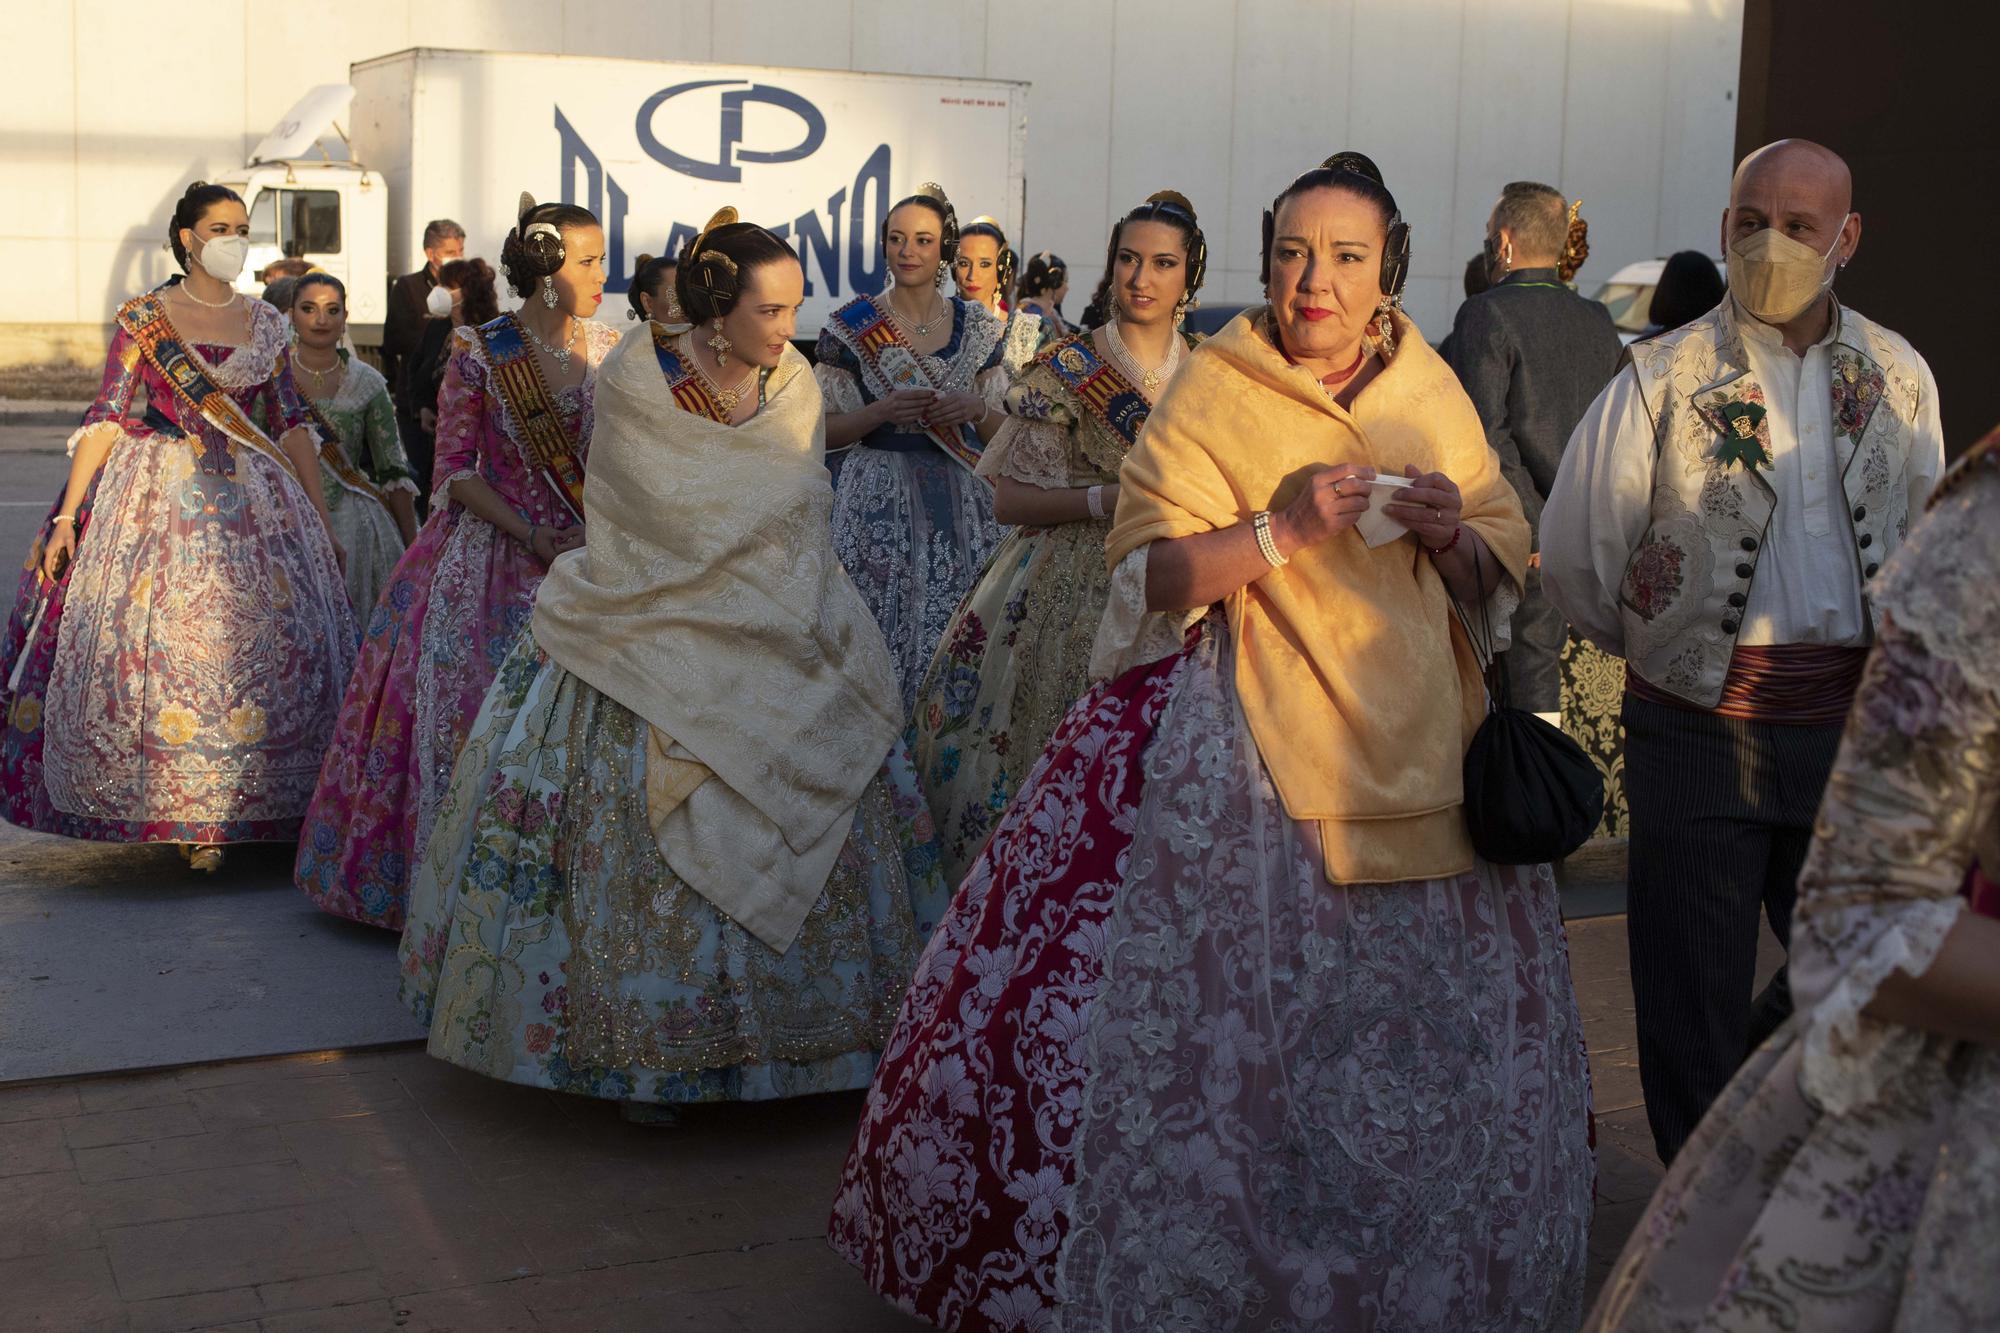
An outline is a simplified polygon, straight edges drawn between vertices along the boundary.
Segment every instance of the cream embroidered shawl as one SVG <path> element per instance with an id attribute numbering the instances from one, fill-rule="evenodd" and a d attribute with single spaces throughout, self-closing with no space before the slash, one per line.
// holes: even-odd
<path id="1" fill-rule="evenodd" d="M 850 829 L 858 799 L 878 772 L 902 724 L 888 651 L 874 621 L 832 551 L 821 394 L 804 358 L 792 349 L 768 379 L 766 403 L 752 419 L 732 428 L 678 408 L 657 360 L 649 325 L 629 332 L 599 369 L 585 502 L 587 546 L 555 561 L 537 597 L 532 631 L 551 659 L 649 722 L 648 810 L 667 865 L 687 884 L 770 947 L 785 950 L 820 893 Z"/>

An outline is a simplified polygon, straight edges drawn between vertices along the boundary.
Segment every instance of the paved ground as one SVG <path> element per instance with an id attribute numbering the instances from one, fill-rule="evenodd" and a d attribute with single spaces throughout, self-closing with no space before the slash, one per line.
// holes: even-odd
<path id="1" fill-rule="evenodd" d="M 824 1214 L 859 1105 L 859 1094 L 695 1112 L 674 1129 L 628 1125 L 611 1106 L 489 1082 L 406 1049 L 197 1066 L 185 1070 L 0 1086 L 0 1324 L 9 1329 L 137 1333 L 196 1328 L 242 1333 L 593 1333 L 620 1329 L 897 1330 L 919 1327 L 881 1306 L 823 1245 Z M 1571 955 L 1590 1045 L 1597 1110 L 1600 1196 L 1590 1257 L 1593 1289 L 1633 1225 L 1658 1176 L 1639 1105 L 1621 917 L 1571 922 Z"/>

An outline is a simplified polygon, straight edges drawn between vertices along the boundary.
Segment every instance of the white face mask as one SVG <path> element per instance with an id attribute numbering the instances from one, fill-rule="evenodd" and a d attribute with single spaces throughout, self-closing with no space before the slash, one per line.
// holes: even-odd
<path id="1" fill-rule="evenodd" d="M 434 286 L 430 291 L 426 300 L 427 313 L 433 317 L 446 317 L 450 315 L 455 301 L 450 290 L 441 286 Z"/>
<path id="2" fill-rule="evenodd" d="M 1769 227 L 1731 244 L 1727 255 L 1728 287 L 1745 310 L 1762 322 L 1780 326 L 1804 312 L 1828 290 L 1838 269 L 1827 264 L 1841 245 L 1839 235 L 1824 254 Z"/>
<path id="3" fill-rule="evenodd" d="M 233 235 L 212 238 L 205 243 L 195 259 L 210 276 L 224 283 L 232 283 L 244 270 L 250 241 L 247 237 Z"/>

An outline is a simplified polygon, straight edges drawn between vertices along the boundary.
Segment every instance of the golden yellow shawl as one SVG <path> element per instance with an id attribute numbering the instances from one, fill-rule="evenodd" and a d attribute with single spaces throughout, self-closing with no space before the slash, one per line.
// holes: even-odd
<path id="1" fill-rule="evenodd" d="M 554 661 L 649 722 L 648 811 L 668 866 L 689 886 L 774 949 L 787 948 L 831 871 L 865 789 L 876 776 L 901 727 L 900 698 L 882 634 L 832 551 L 821 394 L 803 357 L 790 348 L 766 384 L 767 402 L 753 418 L 733 428 L 680 409 L 656 359 L 651 328 L 641 323 L 607 356 L 598 375 L 585 501 L 587 546 L 556 560 L 538 593 L 532 624 L 537 641 Z"/>
<path id="2" fill-rule="evenodd" d="M 1461 816 L 1463 756 L 1485 710 L 1477 656 L 1456 622 L 1443 580 L 1413 536 L 1371 550 L 1351 531 L 1307 551 L 1231 596 L 1224 605 L 1235 642 L 1237 688 L 1251 733 L 1291 817 L 1320 821 L 1328 878 L 1338 884 L 1445 877 L 1471 868 L 1475 857 Z M 1120 472 L 1121 493 L 1106 552 L 1113 565 L 1144 544 L 1224 528 L 1291 502 L 1311 474 L 1343 461 L 1365 464 L 1399 477 L 1406 463 L 1450 476 L 1464 495 L 1464 526 L 1480 536 L 1518 586 L 1531 540 L 1519 501 L 1500 471 L 1472 405 L 1451 372 L 1408 319 L 1395 315 L 1397 351 L 1347 411 L 1332 403 L 1310 372 L 1288 363 L 1271 342 L 1267 312 L 1252 310 L 1195 350 L 1161 399 Z"/>

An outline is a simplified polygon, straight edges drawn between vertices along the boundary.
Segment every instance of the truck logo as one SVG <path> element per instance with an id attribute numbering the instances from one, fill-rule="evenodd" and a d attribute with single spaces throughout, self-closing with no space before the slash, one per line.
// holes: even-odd
<path id="1" fill-rule="evenodd" d="M 668 87 L 650 97 L 637 112 L 636 136 L 643 151 L 655 160 L 681 174 L 709 181 L 741 183 L 741 163 L 775 164 L 797 161 L 812 155 L 823 145 L 827 129 L 822 112 L 802 97 L 783 88 L 734 80 L 702 80 Z M 670 100 L 700 89 L 728 87 L 720 96 L 718 143 L 713 161 L 690 157 L 666 146 L 653 131 L 652 122 L 659 109 Z M 743 147 L 744 107 L 752 102 L 788 110 L 800 119 L 805 132 L 796 144 L 779 150 Z"/>

